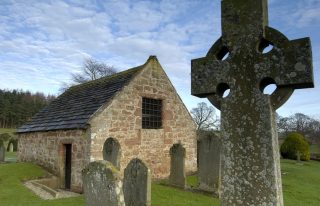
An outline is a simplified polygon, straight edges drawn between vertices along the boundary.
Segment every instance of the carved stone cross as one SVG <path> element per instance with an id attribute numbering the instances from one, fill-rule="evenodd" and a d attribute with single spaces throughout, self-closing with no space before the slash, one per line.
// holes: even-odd
<path id="1" fill-rule="evenodd" d="M 268 26 L 267 0 L 222 0 L 222 36 L 215 43 L 204 58 L 192 59 L 192 94 L 199 97 L 205 97 L 221 111 L 222 156 L 221 205 L 256 205 L 262 205 L 283 206 L 278 139 L 275 118 L 275 110 L 281 106 L 291 95 L 295 89 L 308 88 L 313 87 L 313 79 L 311 45 L 309 38 L 298 39 L 290 41 L 280 32 Z M 277 84 L 277 89 L 270 95 L 263 94 L 263 89 L 270 84 Z M 273 45 L 273 49 L 266 53 L 262 51 L 269 45 Z M 227 88 L 231 90 L 227 97 L 222 97 Z M 227 55 L 226 59 L 222 58 Z"/>

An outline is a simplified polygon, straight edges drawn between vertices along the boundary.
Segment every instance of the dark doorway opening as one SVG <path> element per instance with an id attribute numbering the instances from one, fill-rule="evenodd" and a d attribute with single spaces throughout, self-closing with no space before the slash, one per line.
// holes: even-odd
<path id="1" fill-rule="evenodd" d="M 64 145 L 65 147 L 65 189 L 71 189 L 71 168 L 72 152 L 72 144 L 66 144 Z"/>

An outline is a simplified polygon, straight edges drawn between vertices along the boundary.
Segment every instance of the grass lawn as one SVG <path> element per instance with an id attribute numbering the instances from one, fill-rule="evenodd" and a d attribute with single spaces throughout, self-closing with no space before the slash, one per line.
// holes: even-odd
<path id="1" fill-rule="evenodd" d="M 282 160 L 282 165 L 281 163 L 282 171 L 283 175 L 282 176 L 284 196 L 284 202 L 286 206 L 319 206 L 320 204 L 320 162 L 315 161 L 305 162 L 301 165 L 296 164 L 296 162 L 291 160 Z"/>
<path id="2" fill-rule="evenodd" d="M 7 164 L 0 164 L 0 205 L 7 206 L 56 206 L 60 205 L 69 206 L 75 206 L 84 205 L 84 201 L 83 197 L 72 198 L 56 200 L 43 200 L 38 197 L 21 184 L 22 181 L 30 179 L 35 179 L 44 176 L 45 173 L 43 169 L 39 167 L 32 164 L 26 163 L 9 163 Z"/>
<path id="3" fill-rule="evenodd" d="M 283 185 L 284 201 L 284 206 L 320 206 L 320 197 L 319 193 L 320 189 L 320 162 L 314 161 L 305 162 L 301 165 L 297 164 L 295 160 L 283 160 L 282 158 L 281 162 L 282 180 Z M 196 186 L 197 184 L 197 176 L 189 176 L 188 181 L 189 185 Z"/>
<path id="4" fill-rule="evenodd" d="M 40 167 L 26 163 L 10 163 L 6 164 L 0 164 L 0 205 L 9 206 L 57 206 L 61 205 L 68 206 L 80 206 L 84 205 L 84 200 L 83 196 L 72 198 L 56 200 L 43 200 L 39 198 L 21 184 L 23 180 L 38 178 L 44 176 L 44 172 Z M 311 161 L 302 165 L 296 164 L 296 162 L 291 160 L 282 160 L 283 184 L 285 206 L 320 206 L 320 197 L 319 193 L 320 189 L 320 162 Z M 184 191 L 154 183 L 152 185 L 152 206 L 219 206 L 219 200 L 211 197 Z M 197 185 L 197 179 L 194 175 L 188 178 L 188 183 L 192 185 Z"/>
<path id="5" fill-rule="evenodd" d="M 151 198 L 152 202 L 151 206 L 218 206 L 219 204 L 219 200 L 208 196 L 203 195 L 190 192 L 186 192 L 181 190 L 157 184 L 152 184 L 152 196 Z"/>

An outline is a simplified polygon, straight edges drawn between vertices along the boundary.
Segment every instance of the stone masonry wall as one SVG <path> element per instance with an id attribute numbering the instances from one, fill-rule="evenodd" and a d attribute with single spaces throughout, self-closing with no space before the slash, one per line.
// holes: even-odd
<path id="1" fill-rule="evenodd" d="M 64 144 L 72 144 L 71 179 L 71 190 L 81 192 L 82 190 L 81 170 L 89 163 L 89 136 L 86 131 L 80 130 L 57 130 L 59 131 L 42 132 L 22 133 L 18 136 L 19 140 L 18 147 L 18 161 L 27 162 L 32 162 L 42 166 L 52 173 L 60 178 L 60 183 L 61 187 L 64 187 L 65 151 Z"/>
<path id="2" fill-rule="evenodd" d="M 158 61 L 155 57 L 150 57 L 143 70 L 114 98 L 112 102 L 100 109 L 92 119 L 90 123 L 91 127 L 91 161 L 103 159 L 102 155 L 103 145 L 107 138 L 111 137 L 117 139 L 121 146 L 121 152 L 120 169 L 122 172 L 132 158 L 139 158 L 146 162 L 147 166 L 151 169 L 152 177 L 157 179 L 168 177 L 170 172 L 170 156 L 169 151 L 173 144 L 181 142 L 186 151 L 186 159 L 185 164 L 186 168 L 186 172 L 192 172 L 196 170 L 196 127 L 188 111 L 184 105 Z M 163 120 L 161 129 L 142 129 L 142 97 L 161 99 L 163 108 L 162 115 Z"/>

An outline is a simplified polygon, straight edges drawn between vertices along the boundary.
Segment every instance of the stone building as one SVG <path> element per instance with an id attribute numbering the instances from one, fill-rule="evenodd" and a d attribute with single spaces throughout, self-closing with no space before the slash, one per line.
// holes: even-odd
<path id="1" fill-rule="evenodd" d="M 145 64 L 113 75 L 72 87 L 62 94 L 47 107 L 39 112 L 33 119 L 18 129 L 18 161 L 33 162 L 44 167 L 54 174 L 59 177 L 59 183 L 61 187 L 75 191 L 82 191 L 81 170 L 91 161 L 105 159 L 114 163 L 122 172 L 131 159 L 138 157 L 146 162 L 151 171 L 153 178 L 165 178 L 169 176 L 170 170 L 170 156 L 169 151 L 173 144 L 180 143 L 186 149 L 185 166 L 186 172 L 196 171 L 196 127 L 188 111 L 155 56 L 151 56 Z"/>

